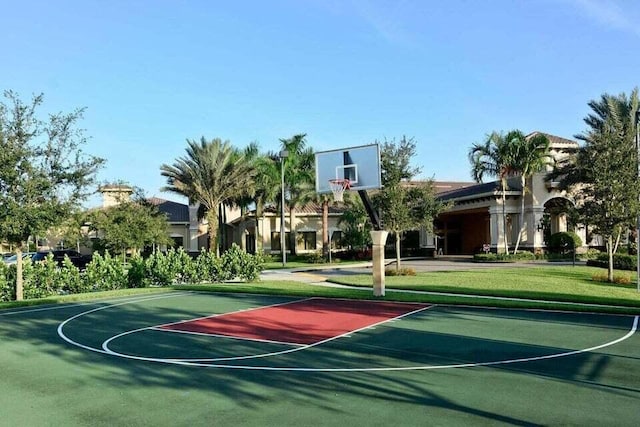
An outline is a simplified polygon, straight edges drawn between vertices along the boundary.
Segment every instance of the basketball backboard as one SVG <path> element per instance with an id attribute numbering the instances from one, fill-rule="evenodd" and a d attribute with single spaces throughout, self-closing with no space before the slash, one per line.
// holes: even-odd
<path id="1" fill-rule="evenodd" d="M 324 151 L 315 153 L 316 189 L 318 193 L 331 193 L 330 180 L 341 179 L 348 179 L 350 182 L 350 190 L 354 191 L 381 188 L 380 150 L 378 144 L 367 145 Z"/>

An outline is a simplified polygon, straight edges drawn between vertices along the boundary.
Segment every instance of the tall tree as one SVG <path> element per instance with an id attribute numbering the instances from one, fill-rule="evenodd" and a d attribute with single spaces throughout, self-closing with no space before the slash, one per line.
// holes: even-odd
<path id="1" fill-rule="evenodd" d="M 343 244 L 353 250 L 362 249 L 371 244 L 371 238 L 370 233 L 372 225 L 366 210 L 360 197 L 345 197 L 345 202 L 344 211 L 338 222 L 343 228 L 342 240 Z"/>
<path id="2" fill-rule="evenodd" d="M 544 134 L 538 133 L 526 136 L 520 130 L 515 130 L 508 133 L 505 138 L 510 144 L 514 144 L 514 169 L 516 173 L 520 175 L 521 185 L 521 201 L 519 220 L 519 230 L 513 254 L 517 253 L 521 238 L 525 228 L 524 217 L 525 195 L 527 191 L 527 180 L 535 174 L 543 170 L 552 164 L 549 152 L 549 147 L 550 143 L 548 139 Z"/>
<path id="3" fill-rule="evenodd" d="M 254 198 L 256 210 L 256 250 L 261 253 L 263 249 L 263 238 L 260 228 L 260 219 L 264 214 L 264 210 L 267 204 L 279 205 L 280 177 L 279 161 L 276 154 L 270 153 L 258 157 L 255 163 L 256 173 Z"/>
<path id="4" fill-rule="evenodd" d="M 49 115 L 48 120 L 38 119 L 37 110 L 43 102 L 43 95 L 34 96 L 30 102 L 24 103 L 13 91 L 7 91 L 3 93 L 7 102 L 0 102 L 0 240 L 4 240 L 15 246 L 17 255 L 16 299 L 23 299 L 22 252 L 30 236 L 44 235 L 49 229 L 58 225 L 67 218 L 92 191 L 96 172 L 105 160 L 84 154 L 81 147 L 86 141 L 83 131 L 76 126 L 81 119 L 84 109 L 77 109 L 70 113 L 60 113 Z"/>
<path id="5" fill-rule="evenodd" d="M 296 247 L 295 216 L 297 207 L 309 200 L 310 193 L 314 191 L 314 156 L 313 149 L 307 146 L 306 138 L 306 134 L 298 134 L 288 139 L 281 139 L 281 149 L 288 151 L 288 156 L 284 161 L 285 185 L 286 189 L 285 193 L 286 203 L 289 210 L 290 224 L 291 229 L 289 239 L 291 255 L 296 255 Z"/>
<path id="6" fill-rule="evenodd" d="M 170 245 L 172 242 L 169 236 L 167 219 L 165 214 L 159 212 L 158 208 L 148 200 L 140 189 L 136 189 L 133 199 L 128 197 L 124 198 L 114 205 L 106 208 L 89 211 L 86 216 L 85 223 L 89 224 L 89 229 L 98 235 L 98 248 L 106 249 L 113 253 L 122 255 L 124 263 L 126 260 L 126 254 L 128 250 L 135 254 L 139 253 L 145 246 L 158 245 Z"/>
<path id="7" fill-rule="evenodd" d="M 635 144 L 635 119 L 638 109 L 638 90 L 636 87 L 628 97 L 625 93 L 615 96 L 604 94 L 597 100 L 591 100 L 588 105 L 593 110 L 584 120 L 589 129 L 575 137 L 584 143 L 573 156 L 566 157 L 547 178 L 561 183 L 559 188 L 573 191 L 577 202 L 576 209 L 582 222 L 591 225 L 595 233 L 601 235 L 605 240 L 609 258 L 608 279 L 613 282 L 613 262 L 614 236 L 632 227 L 636 220 L 640 208 L 639 204 L 640 184 L 638 180 L 638 160 Z"/>
<path id="8" fill-rule="evenodd" d="M 411 166 L 411 160 L 415 156 L 416 144 L 413 138 L 408 138 L 404 136 L 397 142 L 393 140 L 384 142 L 381 147 L 381 175 L 383 188 L 373 196 L 373 202 L 382 213 L 383 227 L 395 235 L 396 269 L 400 269 L 401 240 L 404 232 L 424 226 L 428 232 L 432 231 L 433 219 L 448 206 L 436 200 L 432 181 L 418 182 L 410 182 L 415 176 L 421 172 L 420 168 Z"/>
<path id="9" fill-rule="evenodd" d="M 506 206 L 506 194 L 508 186 L 508 178 L 515 175 L 517 171 L 515 160 L 516 156 L 516 145 L 502 133 L 494 131 L 487 136 L 484 143 L 474 143 L 469 151 L 469 157 L 472 167 L 472 177 L 477 182 L 482 182 L 485 175 L 497 177 L 500 181 L 501 185 L 502 218 L 504 242 L 504 249 L 505 253 L 509 254 L 509 247 L 507 235 Z"/>
<path id="10" fill-rule="evenodd" d="M 250 162 L 246 160 L 245 155 L 239 155 L 229 141 L 224 142 L 218 138 L 208 141 L 203 136 L 199 141 L 187 140 L 186 155 L 177 159 L 172 165 L 164 164 L 160 167 L 162 176 L 167 177 L 167 185 L 162 190 L 182 195 L 188 198 L 190 204 L 200 203 L 206 212 L 206 218 L 208 223 L 209 245 L 209 250 L 219 253 L 218 236 L 218 226 L 220 205 L 243 193 L 251 184 L 255 175 L 255 170 Z"/>

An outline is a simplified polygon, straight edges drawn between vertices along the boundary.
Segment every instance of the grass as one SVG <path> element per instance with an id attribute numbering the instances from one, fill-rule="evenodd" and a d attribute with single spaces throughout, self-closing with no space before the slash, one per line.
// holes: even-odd
<path id="1" fill-rule="evenodd" d="M 640 294 L 634 285 L 623 285 L 597 282 L 592 280 L 592 276 L 602 269 L 592 267 L 547 266 L 543 267 L 529 267 L 419 273 L 415 276 L 386 277 L 386 289 L 402 289 L 411 290 L 519 298 L 538 299 L 550 301 L 560 301 L 640 307 Z M 355 286 L 371 286 L 371 277 L 367 275 L 352 275 L 329 278 L 331 282 Z"/>
<path id="2" fill-rule="evenodd" d="M 125 289 L 87 293 L 66 295 L 62 295 L 50 296 L 45 298 L 24 300 L 20 301 L 0 302 L 0 309 L 15 308 L 51 304 L 61 304 L 110 298 L 150 294 L 152 293 L 167 292 L 167 288 L 137 288 L 135 289 Z"/>
<path id="3" fill-rule="evenodd" d="M 528 308 L 632 314 L 640 314 L 640 295 L 634 285 L 618 285 L 593 281 L 591 277 L 602 269 L 590 267 L 548 266 L 538 267 L 504 268 L 462 271 L 419 273 L 415 276 L 386 277 L 386 300 L 499 307 L 506 308 Z M 112 291 L 51 297 L 35 300 L 0 303 L 0 309 L 42 304 L 55 304 L 179 290 L 230 293 L 246 293 L 268 295 L 365 299 L 375 299 L 372 294 L 372 279 L 370 275 L 350 275 L 330 277 L 331 282 L 355 286 L 351 289 L 316 286 L 290 281 L 266 281 L 250 283 L 180 285 L 164 288 L 127 289 Z M 503 297 L 538 300 L 542 301 L 499 300 L 491 297 Z M 607 305 L 608 307 L 581 306 L 567 303 L 581 303 Z M 400 290 L 424 291 L 433 293 L 421 294 L 400 292 Z M 437 293 L 447 293 L 455 295 L 443 295 Z"/>

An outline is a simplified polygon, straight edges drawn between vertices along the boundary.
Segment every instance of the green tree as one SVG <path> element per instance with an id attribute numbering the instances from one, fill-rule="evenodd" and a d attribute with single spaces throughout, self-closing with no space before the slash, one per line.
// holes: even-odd
<path id="1" fill-rule="evenodd" d="M 255 188 L 254 197 L 256 212 L 256 235 L 257 253 L 263 252 L 263 237 L 259 226 L 260 220 L 263 216 L 265 207 L 270 204 L 275 205 L 279 205 L 279 200 L 278 196 L 280 188 L 280 176 L 279 161 L 276 154 L 270 153 L 258 156 L 254 164 L 256 171 L 256 176 L 254 182 Z"/>
<path id="2" fill-rule="evenodd" d="M 517 253 L 521 238 L 524 231 L 524 218 L 525 196 L 527 189 L 527 180 L 537 173 L 543 170 L 549 165 L 551 165 L 551 159 L 549 153 L 549 147 L 550 143 L 548 139 L 544 134 L 538 133 L 533 134 L 527 137 L 520 130 L 515 130 L 508 133 L 505 138 L 509 143 L 514 145 L 514 172 L 520 175 L 521 185 L 522 190 L 520 201 L 519 230 L 513 254 Z"/>
<path id="3" fill-rule="evenodd" d="M 628 97 L 625 93 L 615 96 L 603 94 L 599 100 L 591 100 L 588 105 L 593 110 L 584 120 L 589 129 L 575 137 L 584 143 L 573 156 L 568 156 L 559 163 L 548 179 L 560 182 L 560 188 L 572 191 L 576 199 L 576 209 L 581 221 L 592 226 L 595 233 L 601 235 L 605 241 L 609 259 L 608 280 L 613 282 L 613 265 L 614 237 L 627 230 L 635 223 L 639 210 L 638 198 L 640 193 L 640 185 L 638 181 L 638 159 L 635 144 L 635 119 L 638 108 L 638 91 L 636 87 Z"/>
<path id="4" fill-rule="evenodd" d="M 105 160 L 84 154 L 80 147 L 87 141 L 83 131 L 76 126 L 82 118 L 83 108 L 67 113 L 50 114 L 47 120 L 38 119 L 37 111 L 43 101 L 43 95 L 35 96 L 26 104 L 13 91 L 5 91 L 4 95 L 6 102 L 0 103 L 0 239 L 14 245 L 18 255 L 16 289 L 16 299 L 23 299 L 22 252 L 30 236 L 44 235 L 49 229 L 58 225 L 68 217 L 90 193 L 95 181 L 95 174 Z"/>
<path id="5" fill-rule="evenodd" d="M 170 245 L 172 242 L 169 236 L 167 219 L 165 214 L 159 212 L 158 208 L 147 200 L 141 191 L 137 190 L 133 199 L 128 198 L 121 200 L 118 204 L 102 209 L 90 211 L 86 216 L 85 223 L 89 224 L 89 229 L 99 236 L 98 246 L 115 254 L 121 254 L 126 262 L 126 254 L 129 249 L 136 256 L 145 246 L 158 245 Z"/>
<path id="6" fill-rule="evenodd" d="M 288 139 L 281 139 L 281 149 L 288 151 L 288 156 L 284 161 L 285 187 L 286 187 L 285 196 L 286 202 L 289 212 L 290 224 L 291 228 L 290 233 L 290 250 L 293 255 L 296 255 L 296 245 L 295 220 L 296 208 L 300 205 L 306 203 L 311 197 L 311 193 L 315 191 L 314 183 L 315 175 L 314 157 L 313 148 L 306 146 L 306 134 L 298 134 Z"/>
<path id="7" fill-rule="evenodd" d="M 245 159 L 244 155 L 238 156 L 237 150 L 227 141 L 223 142 L 218 138 L 208 141 L 203 137 L 198 141 L 187 140 L 186 155 L 177 159 L 172 165 L 165 164 L 161 165 L 161 175 L 167 178 L 167 185 L 162 189 L 188 198 L 190 204 L 199 203 L 205 210 L 208 224 L 209 244 L 209 250 L 219 252 L 218 237 L 219 206 L 244 193 L 246 188 L 252 184 L 255 174 L 255 169 L 250 162 Z"/>
<path id="8" fill-rule="evenodd" d="M 501 185 L 502 221 L 503 226 L 504 246 L 505 253 L 509 253 L 507 234 L 506 207 L 506 193 L 508 186 L 508 178 L 517 174 L 516 162 L 516 146 L 508 136 L 494 131 L 486 137 L 485 143 L 474 143 L 469 151 L 469 157 L 472 167 L 472 177 L 477 182 L 482 182 L 485 175 L 497 177 L 500 181 Z"/>
<path id="9" fill-rule="evenodd" d="M 343 244 L 348 246 L 351 249 L 362 249 L 371 244 L 371 239 L 370 232 L 372 229 L 372 225 L 361 199 L 358 197 L 345 197 L 345 209 L 338 222 L 343 229 L 342 240 Z"/>
<path id="10" fill-rule="evenodd" d="M 383 228 L 395 235 L 396 269 L 400 269 L 401 238 L 404 232 L 421 227 L 424 227 L 427 232 L 432 232 L 434 218 L 448 206 L 436 199 L 432 181 L 416 182 L 410 182 L 415 176 L 421 172 L 420 168 L 411 166 L 411 159 L 415 156 L 416 144 L 413 138 L 407 138 L 403 136 L 399 141 L 385 141 L 381 147 L 381 175 L 383 188 L 373 196 L 373 201 L 376 207 L 382 214 Z"/>

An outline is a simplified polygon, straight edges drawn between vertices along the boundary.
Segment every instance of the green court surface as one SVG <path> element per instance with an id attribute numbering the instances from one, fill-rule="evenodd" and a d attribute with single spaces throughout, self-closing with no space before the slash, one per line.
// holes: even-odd
<path id="1" fill-rule="evenodd" d="M 314 311 L 296 298 L 251 295 L 173 292 L 101 301 L 0 311 L 0 425 L 297 425 L 581 425 L 640 425 L 640 341 L 637 317 L 629 316 L 441 306 L 430 306 L 327 339 L 303 344 L 277 339 L 279 331 L 295 328 L 303 332 Z M 293 311 L 269 324 L 268 339 L 260 340 L 222 334 L 209 335 L 163 330 L 157 326 L 215 315 L 220 325 L 237 318 L 221 314 L 288 304 L 305 308 L 305 313 Z"/>

